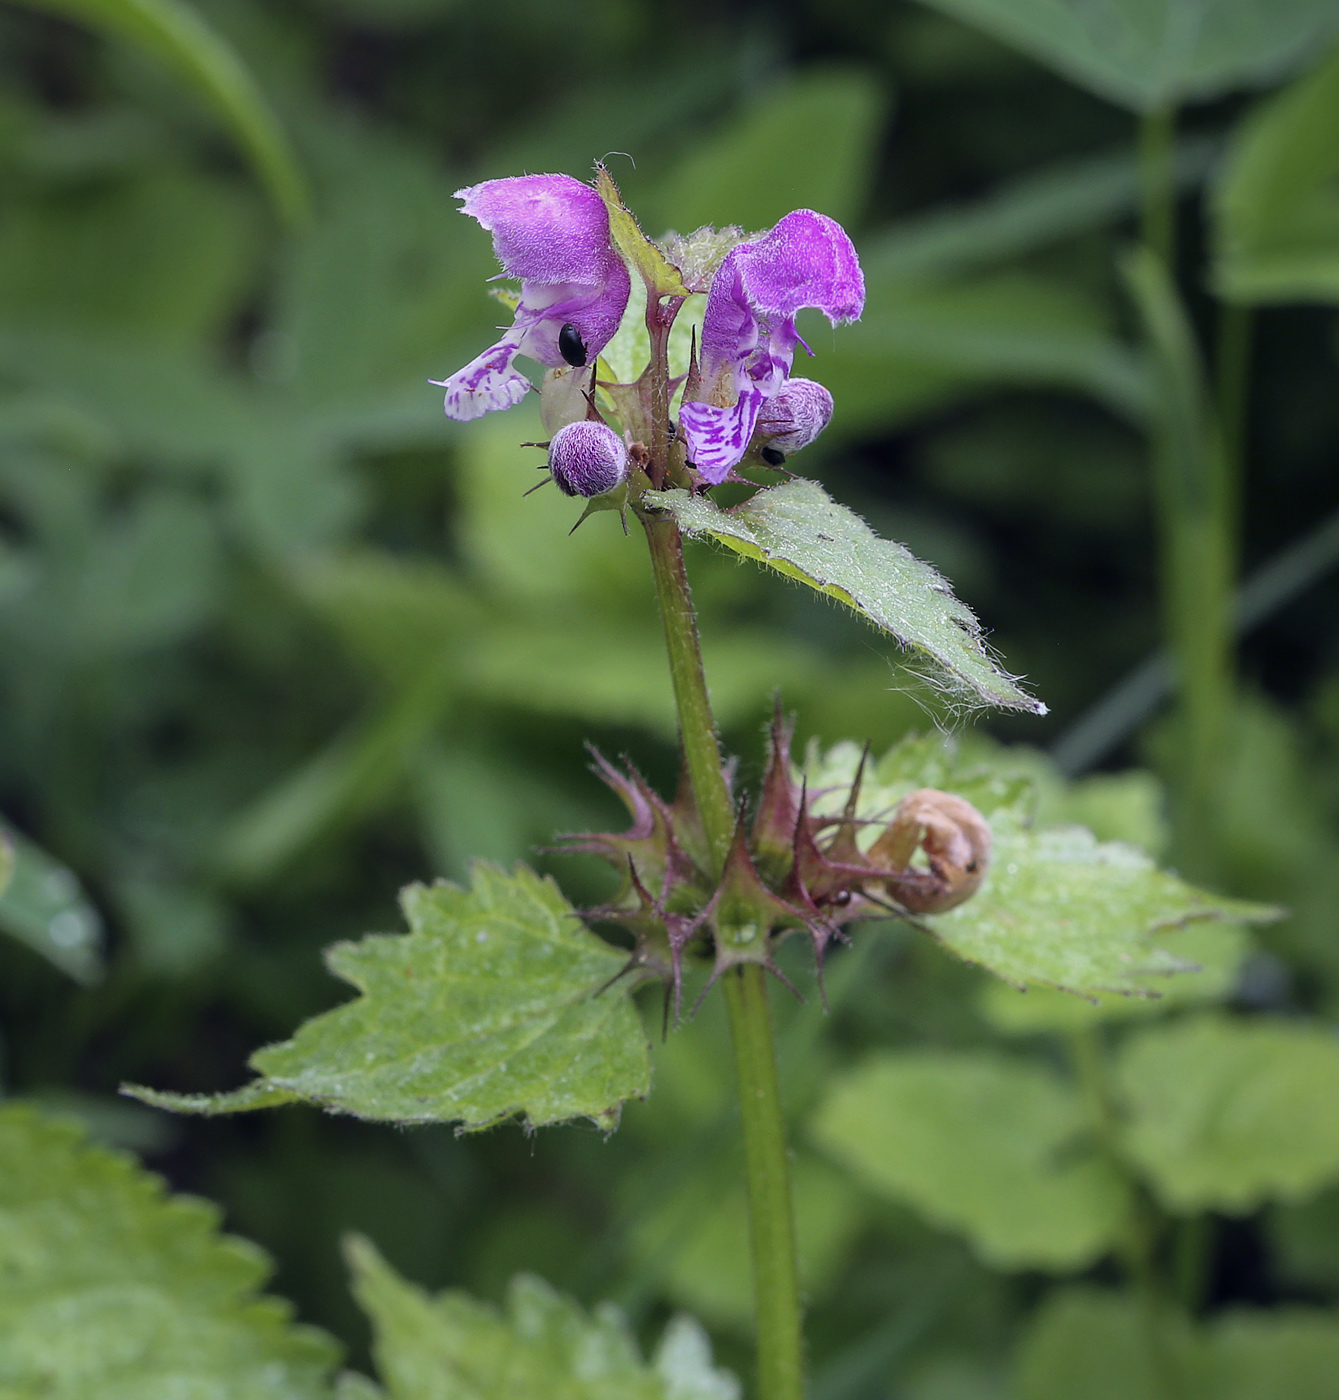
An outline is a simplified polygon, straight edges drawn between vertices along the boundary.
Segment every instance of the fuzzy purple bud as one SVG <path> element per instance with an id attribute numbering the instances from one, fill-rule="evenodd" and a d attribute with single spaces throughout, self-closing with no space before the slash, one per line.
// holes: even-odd
<path id="1" fill-rule="evenodd" d="M 602 198 L 592 187 L 564 174 L 540 174 L 489 181 L 457 191 L 465 212 L 493 234 L 495 251 L 506 273 L 523 281 L 513 323 L 498 342 L 446 381 L 433 381 L 446 389 L 444 406 L 447 416 L 464 422 L 519 403 L 532 387 L 512 362 L 523 354 L 552 369 L 573 363 L 571 347 L 580 346 L 582 364 L 593 362 L 618 328 L 629 298 L 630 280 L 626 266 L 611 241 L 608 214 Z"/>
<path id="2" fill-rule="evenodd" d="M 799 337 L 794 318 L 802 308 L 819 308 L 834 325 L 859 318 L 864 306 L 864 282 L 856 252 L 848 236 L 834 220 L 808 209 L 788 213 L 765 237 L 736 245 L 718 268 L 710 287 L 702 335 L 700 400 L 683 404 L 681 421 L 694 465 L 709 482 L 721 483 L 746 452 L 765 406 L 786 386 Z"/>
<path id="3" fill-rule="evenodd" d="M 811 444 L 826 427 L 832 416 L 834 405 L 830 392 L 822 385 L 809 379 L 794 377 L 787 380 L 783 389 L 764 404 L 758 416 L 757 433 L 771 449 L 788 455 L 797 452 Z"/>
<path id="4" fill-rule="evenodd" d="M 613 490 L 626 480 L 628 467 L 628 452 L 622 439 L 613 429 L 602 423 L 587 420 L 569 424 L 558 431 L 550 441 L 548 463 L 554 480 L 561 491 L 570 496 L 595 497 Z"/>

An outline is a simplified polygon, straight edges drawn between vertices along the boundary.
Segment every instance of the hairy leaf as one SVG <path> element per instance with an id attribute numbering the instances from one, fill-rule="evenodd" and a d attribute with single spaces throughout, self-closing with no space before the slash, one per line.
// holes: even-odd
<path id="1" fill-rule="evenodd" d="M 1161 934 L 1201 920 L 1262 921 L 1277 917 L 1277 910 L 1208 894 L 1163 871 L 1145 853 L 1123 843 L 1101 843 L 1082 826 L 1027 829 L 1006 816 L 993 821 L 994 843 L 990 868 L 979 892 L 957 909 L 923 920 L 938 940 L 964 960 L 980 964 L 1015 986 L 1038 984 L 1088 996 L 1103 993 L 1156 997 L 1168 973 L 1197 970 L 1197 965 L 1161 947 Z"/>
<path id="2" fill-rule="evenodd" d="M 1212 98 L 1240 86 L 1265 85 L 1306 59 L 1334 30 L 1339 19 L 1328 0 L 926 0 L 930 5 L 986 31 L 1100 95 L 1139 111 L 1152 111 L 1194 99 Z"/>
<path id="3" fill-rule="evenodd" d="M 985 1261 L 997 1267 L 1066 1270 L 1085 1267 L 1106 1252 L 1119 1231 L 1129 1203 L 1114 1170 L 1082 1146 L 1089 1122 L 1079 1094 L 1042 1066 L 983 1052 L 912 1051 L 877 1055 L 836 1080 L 812 1124 L 815 1140 L 871 1187 L 916 1209 L 932 1222 L 966 1234 Z"/>
<path id="4" fill-rule="evenodd" d="M 651 1364 L 644 1363 L 622 1314 L 607 1305 L 590 1316 L 535 1277 L 521 1276 L 512 1281 L 504 1312 L 455 1291 L 432 1297 L 401 1279 L 365 1240 L 355 1237 L 346 1244 L 357 1298 L 373 1322 L 375 1358 L 390 1400 L 607 1400 L 738 1400 L 739 1388 L 733 1377 L 711 1366 L 709 1342 L 699 1326 L 684 1317 L 670 1323 Z"/>
<path id="5" fill-rule="evenodd" d="M 1149 1029 L 1123 1043 L 1118 1077 L 1130 1115 L 1123 1140 L 1126 1152 L 1150 1178 L 1157 1194 L 1170 1209 L 1185 1212 L 1212 1208 L 1243 1213 L 1272 1198 L 1298 1200 L 1339 1179 L 1339 1041 L 1329 1029 L 1294 1022 L 1233 1020 L 1218 1013 Z"/>
<path id="6" fill-rule="evenodd" d="M 1339 55 L 1248 115 L 1237 131 L 1213 199 L 1215 261 L 1213 275 L 1219 294 L 1234 300 L 1256 303 L 1309 299 L 1339 300 L 1339 145 L 1334 136 L 1339 122 L 1339 59 Z"/>
<path id="7" fill-rule="evenodd" d="M 624 205 L 617 187 L 603 164 L 596 163 L 596 187 L 608 211 L 612 238 L 619 251 L 656 297 L 687 296 L 690 290 L 684 285 L 678 270 L 667 259 L 662 251 L 642 231 L 635 217 Z"/>
<path id="8" fill-rule="evenodd" d="M 880 539 L 858 515 L 832 500 L 818 483 L 800 478 L 761 491 L 737 507 L 722 510 L 707 497 L 674 490 L 646 498 L 644 504 L 668 510 L 686 534 L 710 538 L 850 606 L 933 666 L 935 679 L 957 700 L 1043 714 L 1046 706 L 1026 695 L 988 656 L 977 620 L 934 569 L 913 557 L 902 545 Z"/>
<path id="9" fill-rule="evenodd" d="M 1158 997 L 1172 973 L 1198 970 L 1199 964 L 1162 946 L 1167 933 L 1201 921 L 1257 922 L 1277 917 L 1276 909 L 1208 894 L 1159 869 L 1149 855 L 1121 842 L 1100 843 L 1089 830 L 1076 825 L 1032 827 L 1036 755 L 991 747 L 979 741 L 910 736 L 867 770 L 858 814 L 868 822 L 864 841 L 872 842 L 902 796 L 915 788 L 932 787 L 958 794 L 975 804 L 992 826 L 993 846 L 989 870 L 978 892 L 954 910 L 917 921 L 957 956 L 982 966 L 1016 987 L 1043 986 L 1094 998 L 1104 993 Z M 803 772 L 819 813 L 839 811 L 860 759 L 860 750 L 851 743 L 810 755 Z"/>
<path id="10" fill-rule="evenodd" d="M 531 1127 L 584 1116 L 612 1128 L 624 1100 L 647 1093 L 650 1073 L 646 1035 L 623 982 L 599 992 L 623 968 L 626 958 L 587 930 L 553 883 L 520 866 L 513 875 L 481 863 L 474 866 L 469 890 L 447 883 L 408 886 L 401 899 L 411 930 L 408 935 L 375 935 L 328 950 L 330 969 L 363 995 L 305 1023 L 292 1040 L 257 1051 L 250 1062 L 262 1078 L 234 1093 L 214 1096 L 164 1094 L 137 1088 L 129 1091 L 144 1101 L 185 1112 L 228 1113 L 301 1099 L 367 1119 L 413 1122 L 452 1121 L 476 1130 L 520 1114 Z"/>
<path id="11" fill-rule="evenodd" d="M 165 1400 L 172 1396 L 227 1396 L 229 1400 L 314 1400 L 329 1393 L 328 1375 L 339 1353 L 335 1343 L 314 1329 L 292 1326 L 287 1304 L 257 1295 L 270 1271 L 265 1255 L 250 1243 L 218 1234 L 219 1211 L 201 1200 L 166 1196 L 162 1183 L 121 1153 L 86 1144 L 78 1127 L 11 1103 L 0 1113 L 0 1358 L 0 1385 L 7 1396 L 44 1396 L 49 1400 Z"/>

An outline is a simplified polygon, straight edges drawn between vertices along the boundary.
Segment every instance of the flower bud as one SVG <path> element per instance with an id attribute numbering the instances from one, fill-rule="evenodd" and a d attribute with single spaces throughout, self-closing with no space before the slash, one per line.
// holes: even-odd
<path id="1" fill-rule="evenodd" d="M 562 492 L 570 496 L 596 497 L 613 490 L 627 479 L 628 453 L 623 440 L 611 427 L 595 421 L 580 421 L 561 428 L 550 441 L 548 464 L 554 480 Z"/>
<path id="2" fill-rule="evenodd" d="M 759 415 L 757 433 L 768 451 L 787 455 L 798 451 L 812 443 L 828 424 L 833 413 L 833 399 L 828 390 L 817 382 L 802 378 L 789 378 L 782 390 L 765 404 Z"/>
<path id="3" fill-rule="evenodd" d="M 974 806 L 961 797 L 933 789 L 921 789 L 904 796 L 888 826 L 867 853 L 870 864 L 893 870 L 887 888 L 905 908 L 917 913 L 939 913 L 958 906 L 978 890 L 989 864 L 992 840 L 990 828 Z M 923 851 L 926 865 L 919 868 L 912 863 L 918 849 Z"/>

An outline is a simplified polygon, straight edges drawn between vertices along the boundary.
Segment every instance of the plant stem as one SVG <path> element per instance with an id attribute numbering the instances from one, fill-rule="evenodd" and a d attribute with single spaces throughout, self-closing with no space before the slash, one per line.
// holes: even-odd
<path id="1" fill-rule="evenodd" d="M 1249 385 L 1253 324 L 1252 308 L 1242 303 L 1220 302 L 1218 308 L 1216 375 L 1216 403 L 1219 423 L 1226 523 L 1231 533 L 1231 555 L 1235 558 L 1240 518 L 1241 480 L 1245 463 L 1245 446 L 1249 409 Z"/>
<path id="2" fill-rule="evenodd" d="M 801 1313 L 788 1155 L 765 973 L 760 965 L 751 964 L 729 971 L 722 979 L 730 1017 L 744 1140 L 757 1322 L 758 1400 L 802 1400 L 804 1387 Z M 682 537 L 675 521 L 651 511 L 639 510 L 647 537 L 664 630 L 684 757 L 717 877 L 723 870 L 736 823 L 732 800 L 724 778 L 720 748 L 706 684 L 695 615 L 684 565 Z M 655 487 L 666 481 L 669 447 L 667 339 L 671 315 L 650 296 L 646 322 L 651 339 L 651 460 L 648 476 Z"/>
<path id="3" fill-rule="evenodd" d="M 720 875 L 733 833 L 734 815 L 722 768 L 722 759 L 705 679 L 696 620 L 684 564 L 682 538 L 678 526 L 669 516 L 643 516 L 664 630 L 683 751 L 691 783 L 716 868 L 713 873 Z"/>
<path id="4" fill-rule="evenodd" d="M 723 982 L 729 1010 L 744 1137 L 757 1322 L 759 1400 L 803 1400 L 803 1366 L 801 1309 L 785 1125 L 781 1104 L 766 975 L 760 964 L 748 963 L 724 975 Z"/>

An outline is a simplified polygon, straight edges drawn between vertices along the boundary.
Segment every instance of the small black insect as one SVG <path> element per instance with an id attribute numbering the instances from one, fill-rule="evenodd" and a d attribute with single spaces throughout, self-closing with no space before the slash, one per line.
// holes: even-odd
<path id="1" fill-rule="evenodd" d="M 558 349 L 564 360 L 573 367 L 584 367 L 588 361 L 588 353 L 586 345 L 576 327 L 569 323 L 562 326 L 558 336 Z"/>
<path id="2" fill-rule="evenodd" d="M 761 449 L 760 455 L 764 463 L 772 467 L 779 467 L 783 465 L 786 459 L 785 454 L 776 448 L 768 446 Z"/>

